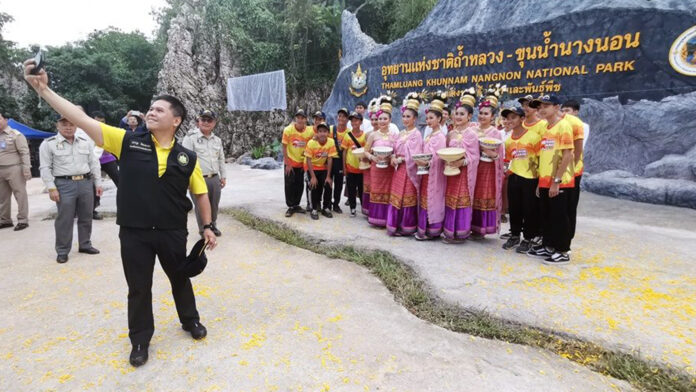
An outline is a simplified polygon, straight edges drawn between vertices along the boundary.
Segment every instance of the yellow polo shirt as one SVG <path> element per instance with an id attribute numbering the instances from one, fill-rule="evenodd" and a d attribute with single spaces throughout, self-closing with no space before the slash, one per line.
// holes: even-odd
<path id="1" fill-rule="evenodd" d="M 126 131 L 123 129 L 107 125 L 102 123 L 101 125 L 102 135 L 104 143 L 102 148 L 119 158 L 121 153 L 123 141 Z M 189 179 L 189 186 L 192 193 L 197 195 L 208 193 L 208 190 L 198 160 L 196 160 L 196 165 Z M 154 143 L 158 161 L 158 176 L 160 177 L 165 174 L 169 154 L 176 141 L 173 139 L 171 144 L 167 147 L 162 147 L 152 134 L 152 139 Z"/>
<path id="2" fill-rule="evenodd" d="M 568 121 L 571 125 L 573 129 L 573 141 L 580 140 L 584 139 L 584 122 L 577 117 L 571 114 L 564 114 L 562 118 Z M 577 165 L 575 167 L 575 172 L 574 174 L 576 177 L 583 174 L 584 165 L 583 161 L 584 157 L 584 153 L 581 155 Z"/>
<path id="3" fill-rule="evenodd" d="M 534 179 L 538 178 L 538 170 L 539 152 L 541 137 L 535 132 L 530 130 L 526 130 L 518 139 L 514 138 L 512 134 L 507 138 L 505 142 L 506 160 L 510 161 L 509 171 L 524 178 L 530 179 Z"/>
<path id="4" fill-rule="evenodd" d="M 309 141 L 313 139 L 315 133 L 313 127 L 306 127 L 303 132 L 299 132 L 292 123 L 284 129 L 282 137 L 282 144 L 286 145 L 287 158 L 292 167 L 299 168 L 304 167 L 304 152 Z"/>

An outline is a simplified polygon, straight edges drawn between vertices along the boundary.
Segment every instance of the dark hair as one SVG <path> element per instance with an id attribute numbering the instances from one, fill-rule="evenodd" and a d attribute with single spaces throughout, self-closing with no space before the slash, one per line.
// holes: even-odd
<path id="1" fill-rule="evenodd" d="M 362 101 L 358 101 L 355 106 L 355 107 L 360 106 L 364 107 L 362 108 L 367 108 L 367 105 Z"/>
<path id="2" fill-rule="evenodd" d="M 93 113 L 92 111 L 91 117 L 94 118 L 98 117 L 100 118 L 104 118 L 106 117 L 104 113 L 101 111 L 94 111 Z"/>
<path id="3" fill-rule="evenodd" d="M 177 126 L 176 130 L 177 132 L 186 119 L 187 113 L 186 109 L 182 102 L 177 98 L 173 96 L 169 95 L 160 95 L 153 98 L 152 102 L 156 101 L 161 100 L 168 102 L 173 113 L 175 117 L 181 117 L 181 123 Z"/>
<path id="4" fill-rule="evenodd" d="M 413 116 L 417 119 L 419 114 L 418 113 L 415 109 L 409 108 L 405 108 L 404 112 L 405 111 L 410 111 L 415 115 Z"/>
<path id="5" fill-rule="evenodd" d="M 442 119 L 443 115 L 442 112 L 441 112 L 434 110 L 429 110 L 428 113 L 432 113 L 436 115 L 439 119 Z"/>
<path id="6" fill-rule="evenodd" d="M 492 116 L 496 114 L 497 113 L 497 109 L 492 106 L 485 106 L 481 107 L 480 105 L 479 109 L 479 113 L 482 109 L 486 109 L 487 108 L 491 110 L 491 114 Z"/>
<path id="7" fill-rule="evenodd" d="M 580 109 L 580 105 L 578 101 L 574 100 L 567 100 L 569 101 L 565 101 L 562 105 L 561 108 L 565 108 L 567 107 L 572 109 L 576 111 L 579 111 Z"/>
<path id="8" fill-rule="evenodd" d="M 474 112 L 473 107 L 469 106 L 471 105 L 461 104 L 463 105 L 458 106 L 455 110 L 461 107 L 461 108 L 465 108 L 469 115 L 473 115 Z"/>
<path id="9" fill-rule="evenodd" d="M 443 111 L 446 111 L 450 116 L 451 114 L 451 110 L 449 106 L 445 106 L 443 109 Z"/>

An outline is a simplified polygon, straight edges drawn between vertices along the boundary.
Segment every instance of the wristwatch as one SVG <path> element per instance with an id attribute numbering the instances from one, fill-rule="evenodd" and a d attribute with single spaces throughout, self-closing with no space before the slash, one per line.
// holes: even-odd
<path id="1" fill-rule="evenodd" d="M 562 183 L 562 179 L 560 178 L 554 178 L 553 181 L 555 184 L 560 184 Z"/>
<path id="2" fill-rule="evenodd" d="M 202 226 L 204 230 L 207 229 L 208 229 L 212 230 L 213 228 L 213 224 L 211 223 L 207 224 Z"/>

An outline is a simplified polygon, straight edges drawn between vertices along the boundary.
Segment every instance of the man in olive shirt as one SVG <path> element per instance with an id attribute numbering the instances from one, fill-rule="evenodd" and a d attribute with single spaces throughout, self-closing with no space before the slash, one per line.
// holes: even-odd
<path id="1" fill-rule="evenodd" d="M 211 207 L 212 231 L 217 236 L 223 235 L 217 227 L 216 222 L 221 193 L 221 189 L 225 187 L 226 183 L 226 174 L 224 150 L 222 140 L 217 136 L 212 133 L 217 123 L 217 117 L 215 112 L 206 109 L 200 112 L 197 122 L 198 129 L 191 132 L 183 139 L 182 146 L 197 153 L 202 172 L 208 189 L 208 195 Z M 200 210 L 193 196 L 194 201 L 195 211 L 200 234 L 203 234 L 203 221 L 201 217 Z"/>
<path id="2" fill-rule="evenodd" d="M 92 215 L 95 192 L 100 197 L 102 193 L 101 182 L 101 169 L 98 159 L 93 153 L 95 145 L 93 141 L 82 135 L 76 135 L 76 126 L 61 114 L 58 119 L 56 124 L 58 135 L 45 139 L 40 146 L 40 169 L 41 177 L 49 193 L 49 198 L 57 204 L 58 214 L 54 223 L 56 235 L 55 247 L 57 254 L 56 262 L 61 263 L 68 262 L 68 255 L 72 246 L 74 218 L 77 214 L 78 224 L 79 253 L 96 254 L 100 252 L 91 244 Z"/>
<path id="3" fill-rule="evenodd" d="M 17 224 L 13 230 L 18 231 L 28 227 L 28 199 L 26 189 L 26 181 L 31 180 L 31 167 L 28 143 L 24 135 L 9 127 L 7 113 L 0 113 L 0 229 L 12 227 L 11 210 L 11 198 L 13 193 L 18 204 Z"/>
<path id="4" fill-rule="evenodd" d="M 210 206 L 205 182 L 195 153 L 176 143 L 174 136 L 186 117 L 186 109 L 177 98 L 167 95 L 155 96 L 146 117 L 148 132 L 130 132 L 101 123 L 89 117 L 70 102 L 49 89 L 46 70 L 42 69 L 33 76 L 34 60 L 24 62 L 24 78 L 43 100 L 71 122 L 80 127 L 96 144 L 120 159 L 120 178 L 117 196 L 117 223 L 120 227 L 119 235 L 122 261 L 128 289 L 128 327 L 132 348 L 129 360 L 134 368 L 147 363 L 149 345 L 154 332 L 151 290 L 155 260 L 158 259 L 172 286 L 172 293 L 181 325 L 195 339 L 203 339 L 207 334 L 207 329 L 201 324 L 189 275 L 183 272 L 186 268 L 187 216 L 193 205 L 186 195 L 189 188 L 195 196 L 205 222 L 203 235 L 209 249 L 216 247 L 216 237 L 210 226 Z"/>

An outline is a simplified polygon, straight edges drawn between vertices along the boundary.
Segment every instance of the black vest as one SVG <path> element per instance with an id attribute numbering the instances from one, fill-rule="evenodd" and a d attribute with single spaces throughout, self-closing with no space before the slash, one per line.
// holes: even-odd
<path id="1" fill-rule="evenodd" d="M 158 162 L 155 146 L 150 132 L 138 133 L 126 132 L 123 140 L 120 158 L 120 179 L 117 195 L 117 224 L 125 227 L 155 229 L 187 229 L 187 213 L 192 209 L 192 204 L 187 195 L 190 177 L 196 165 L 197 157 L 195 153 L 175 143 L 168 156 L 166 170 L 162 177 L 158 177 Z"/>

